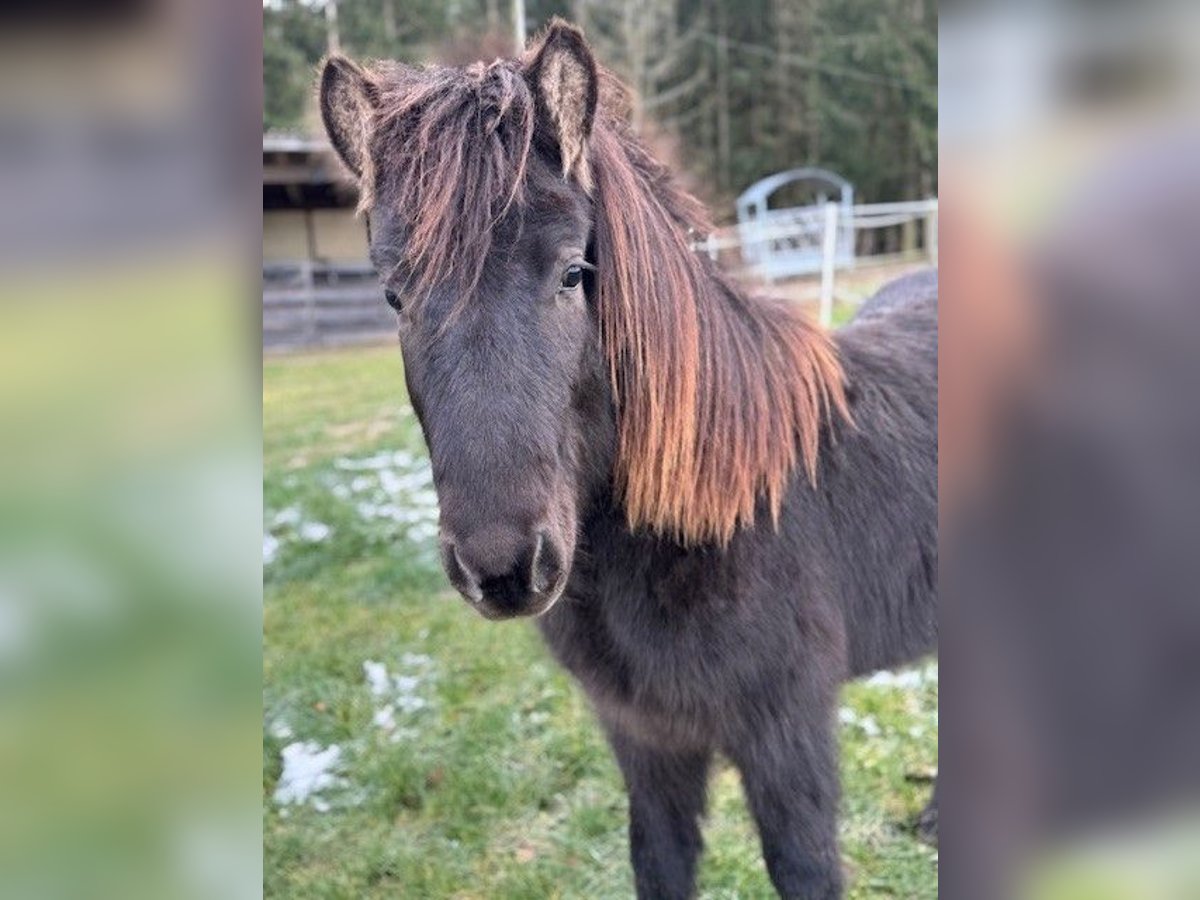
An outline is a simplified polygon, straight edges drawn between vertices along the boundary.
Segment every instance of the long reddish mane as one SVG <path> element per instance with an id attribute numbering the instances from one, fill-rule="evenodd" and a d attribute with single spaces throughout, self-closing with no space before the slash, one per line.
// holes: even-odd
<path id="1" fill-rule="evenodd" d="M 815 481 L 822 430 L 835 417 L 848 418 L 840 363 L 829 337 L 789 305 L 742 294 L 689 246 L 694 236 L 710 229 L 704 210 L 647 151 L 627 127 L 627 97 L 617 81 L 605 72 L 586 162 L 596 211 L 595 236 L 600 328 L 618 413 L 619 442 L 615 478 L 631 528 L 644 527 L 687 543 L 727 543 L 739 527 L 751 527 L 760 498 L 776 520 L 788 485 L 798 466 Z M 419 286 L 459 265 L 464 285 L 475 286 L 499 216 L 524 200 L 526 166 L 534 145 L 534 101 L 515 60 L 459 69 L 385 69 L 374 72 L 379 95 L 372 153 L 375 175 L 363 178 L 368 188 L 387 178 L 389 200 L 403 205 L 411 222 L 406 259 Z"/>

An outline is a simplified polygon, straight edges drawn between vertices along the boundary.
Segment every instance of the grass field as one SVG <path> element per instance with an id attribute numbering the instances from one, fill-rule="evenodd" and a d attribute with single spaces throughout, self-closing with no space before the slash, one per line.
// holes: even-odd
<path id="1" fill-rule="evenodd" d="M 265 606 L 263 779 L 265 896 L 281 898 L 582 898 L 593 900 L 632 897 L 632 875 L 626 858 L 625 801 L 618 774 L 578 689 L 554 666 L 528 622 L 490 623 L 473 614 L 445 584 L 435 557 L 436 502 L 417 424 L 406 401 L 398 350 L 372 348 L 269 359 L 264 364 L 264 562 Z M 933 666 L 845 687 L 840 715 L 844 789 L 841 831 L 850 897 L 932 898 L 937 896 L 937 852 L 911 837 L 906 825 L 926 801 L 937 758 L 937 669 Z M 704 899 L 773 897 L 734 771 L 723 764 L 714 775 L 699 892 Z"/>

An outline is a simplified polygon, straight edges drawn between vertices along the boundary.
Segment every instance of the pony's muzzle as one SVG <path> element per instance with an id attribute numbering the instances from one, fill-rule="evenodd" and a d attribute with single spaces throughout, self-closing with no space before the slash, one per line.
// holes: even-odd
<path id="1" fill-rule="evenodd" d="M 481 614 L 490 619 L 502 619 L 523 616 L 536 616 L 548 610 L 561 595 L 565 586 L 567 571 L 562 549 L 545 527 L 539 527 L 526 534 L 501 526 L 485 526 L 461 537 L 444 530 L 441 542 L 442 563 L 451 583 Z"/>

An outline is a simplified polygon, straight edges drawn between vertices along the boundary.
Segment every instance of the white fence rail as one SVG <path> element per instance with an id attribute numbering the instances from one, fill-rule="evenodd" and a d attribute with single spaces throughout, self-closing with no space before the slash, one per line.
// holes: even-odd
<path id="1" fill-rule="evenodd" d="M 832 317 L 837 270 L 876 263 L 924 258 L 936 267 L 938 200 L 931 199 L 920 201 L 857 205 L 852 207 L 851 224 L 856 236 L 856 244 L 863 244 L 850 260 L 837 259 L 837 232 L 847 224 L 841 220 L 843 209 L 836 203 L 827 203 L 823 210 L 814 207 L 811 215 L 798 215 L 787 221 L 741 224 L 719 229 L 693 244 L 695 249 L 727 264 L 729 268 L 745 275 L 770 279 L 752 265 L 746 265 L 744 260 L 761 258 L 764 252 L 780 246 L 789 247 L 806 244 L 820 248 L 822 264 L 820 270 L 819 316 L 823 324 L 828 325 Z M 858 236 L 868 232 L 899 228 L 899 248 L 893 251 L 879 249 L 880 241 L 858 241 Z M 749 245 L 754 245 L 754 251 L 746 252 Z"/>

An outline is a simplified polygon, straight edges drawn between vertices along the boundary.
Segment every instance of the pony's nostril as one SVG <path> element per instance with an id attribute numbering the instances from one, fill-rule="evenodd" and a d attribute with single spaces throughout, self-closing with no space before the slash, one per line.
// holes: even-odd
<path id="1" fill-rule="evenodd" d="M 552 590 L 557 586 L 562 574 L 560 555 L 557 551 L 553 542 L 548 537 L 545 532 L 538 531 L 531 563 L 531 587 L 535 593 L 543 594 Z"/>
<path id="2" fill-rule="evenodd" d="M 475 603 L 479 603 L 483 598 L 482 590 L 478 579 L 467 565 L 461 560 L 456 545 L 450 542 L 445 549 L 449 551 L 444 553 L 444 559 L 448 575 L 453 585 L 470 600 Z"/>
<path id="3" fill-rule="evenodd" d="M 543 547 L 545 542 L 544 533 L 539 531 L 536 536 L 531 562 L 530 581 L 533 591 L 537 593 L 543 593 L 547 586 L 544 582 L 541 567 L 541 559 Z"/>

